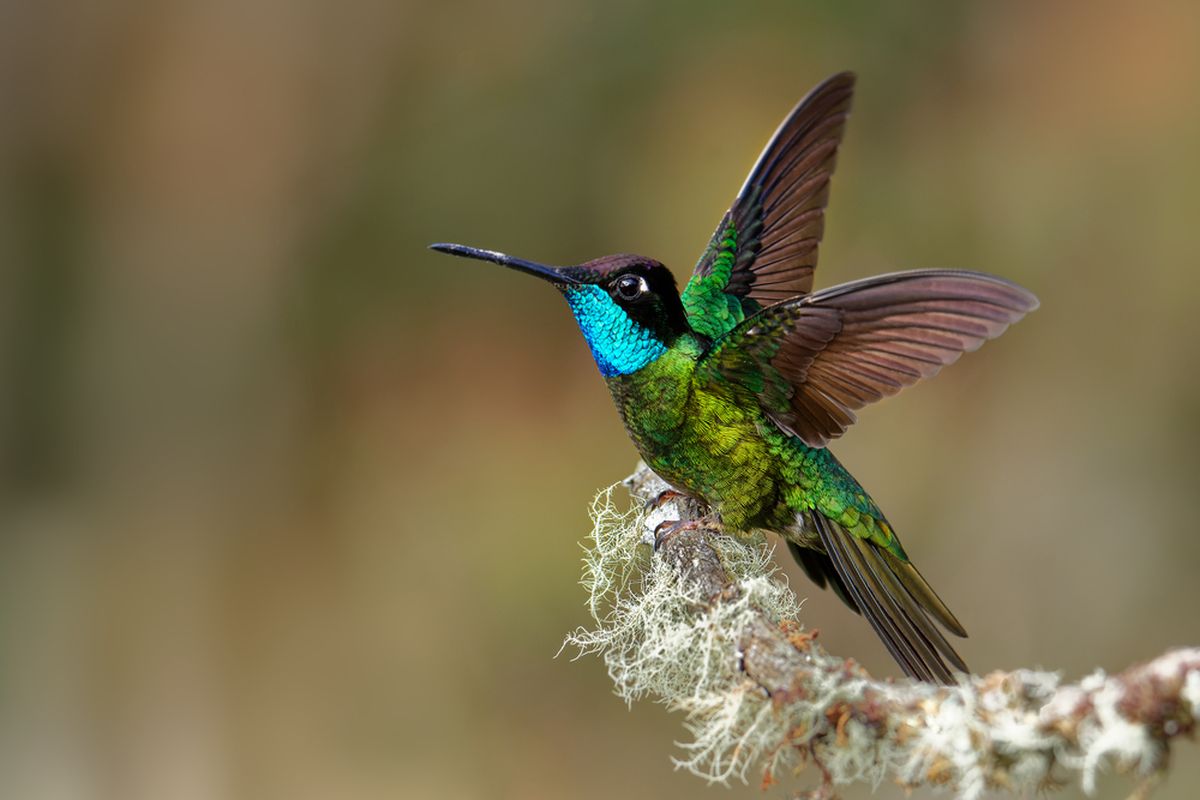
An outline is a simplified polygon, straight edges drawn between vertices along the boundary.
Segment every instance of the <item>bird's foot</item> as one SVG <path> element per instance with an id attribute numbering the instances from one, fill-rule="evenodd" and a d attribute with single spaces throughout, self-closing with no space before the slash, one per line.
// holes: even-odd
<path id="1" fill-rule="evenodd" d="M 681 492 L 668 488 L 645 502 L 644 511 L 650 511 L 660 509 L 666 504 L 673 501 L 681 499 L 685 497 Z"/>
<path id="2" fill-rule="evenodd" d="M 654 552 L 659 551 L 666 542 L 677 534 L 687 530 L 697 530 L 700 526 L 700 520 L 670 520 L 659 523 L 656 527 L 654 533 Z"/>

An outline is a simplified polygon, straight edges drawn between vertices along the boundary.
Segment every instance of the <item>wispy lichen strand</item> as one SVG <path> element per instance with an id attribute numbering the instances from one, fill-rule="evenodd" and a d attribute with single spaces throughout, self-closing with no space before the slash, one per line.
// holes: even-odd
<path id="1" fill-rule="evenodd" d="M 793 618 L 798 610 L 793 593 L 774 575 L 769 552 L 762 541 L 747 544 L 723 537 L 713 540 L 717 557 L 729 573 L 747 576 L 715 604 L 699 582 L 686 580 L 665 558 L 650 558 L 651 549 L 643 542 L 647 515 L 636 506 L 624 512 L 615 506 L 612 486 L 598 496 L 592 508 L 593 536 L 586 549 L 583 584 L 595 625 L 572 632 L 565 644 L 583 653 L 598 653 L 603 657 L 618 695 L 628 703 L 648 696 L 686 713 L 696 740 L 684 746 L 686 755 L 678 763 L 714 781 L 745 775 L 746 768 L 762 755 L 762 742 L 777 741 L 783 730 L 763 731 L 765 725 L 778 725 L 761 690 L 739 670 L 738 633 L 762 614 L 774 620 Z"/>

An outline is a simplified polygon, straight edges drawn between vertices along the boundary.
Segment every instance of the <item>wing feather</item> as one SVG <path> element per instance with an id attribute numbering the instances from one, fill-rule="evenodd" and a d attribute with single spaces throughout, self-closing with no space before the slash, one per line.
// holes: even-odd
<path id="1" fill-rule="evenodd" d="M 1038 305 L 1035 297 L 1025 289 L 996 277 L 970 271 L 927 270 L 892 274 L 840 286 L 776 304 L 753 315 L 715 343 L 701 361 L 700 376 L 716 371 L 733 381 L 734 363 L 738 374 L 779 379 L 757 382 L 773 387 L 770 393 L 760 393 L 760 404 L 776 424 L 814 447 L 822 447 L 845 431 L 856 420 L 855 411 L 928 377 L 997 335 Z M 780 379 L 787 387 L 785 403 L 775 389 Z"/>

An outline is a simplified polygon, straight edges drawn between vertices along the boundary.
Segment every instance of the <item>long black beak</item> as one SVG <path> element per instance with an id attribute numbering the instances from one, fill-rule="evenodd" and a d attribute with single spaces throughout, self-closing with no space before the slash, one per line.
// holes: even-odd
<path id="1" fill-rule="evenodd" d="M 429 246 L 433 250 L 452 255 L 495 263 L 536 276 L 556 284 L 576 284 L 581 281 L 567 273 L 570 268 L 558 268 L 514 257 L 503 253 L 456 244 L 444 243 L 436 243 Z"/>

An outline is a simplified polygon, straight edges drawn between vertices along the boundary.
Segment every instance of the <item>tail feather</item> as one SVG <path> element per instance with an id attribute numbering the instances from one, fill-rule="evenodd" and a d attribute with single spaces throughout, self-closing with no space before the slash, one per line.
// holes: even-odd
<path id="1" fill-rule="evenodd" d="M 794 558 L 814 584 L 823 589 L 828 585 L 839 599 L 855 613 L 861 613 L 852 595 L 836 570 L 829 556 L 821 551 L 802 546 L 791 540 L 787 540 L 788 547 Z"/>
<path id="2" fill-rule="evenodd" d="M 905 672 L 912 677 L 932 682 L 949 683 L 953 681 L 952 668 L 966 672 L 968 667 L 930 619 L 931 615 L 954 633 L 965 636 L 965 630 L 912 565 L 850 533 L 834 522 L 817 513 L 812 518 L 827 557 L 827 564 L 804 556 L 808 563 L 797 554 L 797 559 L 811 576 L 810 565 L 833 568 L 820 574 L 847 593 Z"/>
<path id="3" fill-rule="evenodd" d="M 966 638 L 968 633 L 959 621 L 911 562 L 902 561 L 892 553 L 881 549 L 880 554 L 898 579 L 923 608 L 935 617 L 945 628 L 959 637 Z"/>
<path id="4" fill-rule="evenodd" d="M 859 562 L 865 573 L 869 573 L 873 581 L 873 587 L 881 591 L 885 599 L 884 605 L 889 607 L 900 621 L 899 625 L 915 638 L 928 663 L 933 664 L 944 660 L 960 671 L 967 671 L 966 664 L 929 617 L 928 609 L 907 590 L 885 559 L 880 557 L 879 550 L 867 541 L 854 537 L 852 543 L 859 556 Z"/>
<path id="5" fill-rule="evenodd" d="M 878 596 L 860 581 L 848 580 L 846 585 L 860 609 L 891 654 L 907 675 L 923 680 L 934 680 L 933 674 L 925 665 L 912 645 L 910 638 L 905 636 L 896 628 L 894 618 L 885 612 L 880 605 Z M 849 553 L 837 546 L 829 548 L 832 563 L 839 574 L 847 575 L 854 574 L 856 568 L 848 561 Z"/>

